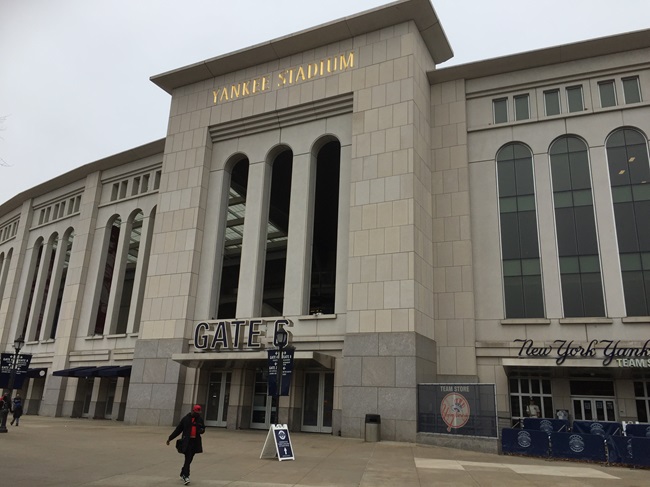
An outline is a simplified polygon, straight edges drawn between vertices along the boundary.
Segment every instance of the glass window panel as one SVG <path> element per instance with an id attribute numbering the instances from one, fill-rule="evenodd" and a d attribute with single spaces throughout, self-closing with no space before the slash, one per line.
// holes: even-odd
<path id="1" fill-rule="evenodd" d="M 566 136 L 567 142 L 567 148 L 568 152 L 572 153 L 572 155 L 577 152 L 587 152 L 587 147 L 584 141 L 578 137 L 570 136 Z"/>
<path id="2" fill-rule="evenodd" d="M 542 382 L 542 389 L 544 394 L 551 394 L 551 381 L 546 379 L 543 379 Z"/>
<path id="3" fill-rule="evenodd" d="M 523 144 L 518 143 L 512 144 L 513 152 L 513 159 L 527 159 L 532 162 L 532 156 L 529 148 Z"/>
<path id="4" fill-rule="evenodd" d="M 597 255 L 593 255 L 589 256 L 579 256 L 580 271 L 583 273 L 599 273 L 600 271 L 599 259 Z"/>
<path id="5" fill-rule="evenodd" d="M 570 155 L 570 164 L 572 187 L 573 190 L 590 189 L 591 187 L 590 174 L 588 158 L 588 154 L 586 150 L 585 151 L 573 152 Z"/>
<path id="6" fill-rule="evenodd" d="M 589 190 L 575 191 L 573 195 L 574 206 L 590 206 L 591 208 L 592 202 L 592 196 L 590 188 Z"/>
<path id="7" fill-rule="evenodd" d="M 542 288 L 541 276 L 537 275 L 538 276 L 523 276 L 522 281 L 523 281 L 525 310 L 525 317 L 533 318 L 537 317 L 538 318 L 544 317 L 544 312 Z"/>
<path id="8" fill-rule="evenodd" d="M 632 188 L 629 186 L 619 186 L 612 188 L 612 192 L 613 202 L 615 203 L 632 201 Z"/>
<path id="9" fill-rule="evenodd" d="M 607 147 L 621 147 L 625 146 L 625 129 L 619 129 L 610 135 L 607 140 Z"/>
<path id="10" fill-rule="evenodd" d="M 634 213 L 634 203 L 616 203 L 614 207 L 617 238 L 620 253 L 633 252 L 639 252 L 639 244 L 636 231 L 636 225 Z"/>
<path id="11" fill-rule="evenodd" d="M 508 198 L 501 198 L 499 202 L 500 206 L 500 213 L 512 213 L 517 211 L 517 198 L 513 197 Z"/>
<path id="12" fill-rule="evenodd" d="M 540 384 L 539 380 L 535 379 L 532 379 L 531 382 L 531 391 L 533 395 L 539 396 L 540 392 Z"/>
<path id="13" fill-rule="evenodd" d="M 521 260 L 504 260 L 503 263 L 503 268 L 504 276 L 519 276 L 522 274 L 521 269 Z"/>
<path id="14" fill-rule="evenodd" d="M 562 274 L 566 274 L 579 273 L 580 268 L 579 261 L 578 257 L 561 257 L 560 260 L 560 271 Z"/>
<path id="15" fill-rule="evenodd" d="M 557 238 L 559 254 L 561 256 L 568 256 L 577 255 L 578 252 L 575 219 L 574 214 L 574 208 L 557 208 L 555 212 L 556 214 L 556 218 Z"/>
<path id="16" fill-rule="evenodd" d="M 650 270 L 650 254 L 646 253 L 642 253 L 644 254 L 641 254 L 641 263 L 643 270 Z"/>
<path id="17" fill-rule="evenodd" d="M 499 195 L 500 197 L 513 196 L 517 194 L 516 190 L 515 169 L 514 162 L 511 160 L 498 162 L 498 183 Z"/>
<path id="18" fill-rule="evenodd" d="M 643 184 L 650 180 L 650 169 L 648 165 L 648 153 L 645 145 L 635 145 L 627 147 L 627 163 L 631 184 Z"/>
<path id="19" fill-rule="evenodd" d="M 572 189 L 571 176 L 568 154 L 565 153 L 561 154 L 556 154 L 551 156 L 551 167 L 552 173 L 553 191 L 566 191 Z"/>
<path id="20" fill-rule="evenodd" d="M 641 255 L 637 253 L 632 253 L 628 254 L 621 254 L 620 259 L 621 267 L 622 271 L 634 271 L 642 269 L 641 265 Z"/>
<path id="21" fill-rule="evenodd" d="M 602 286 L 601 277 L 599 272 L 582 274 L 582 294 L 584 302 L 584 315 L 591 317 L 600 317 L 605 316 Z"/>
<path id="22" fill-rule="evenodd" d="M 512 379 L 512 377 L 509 381 L 510 387 L 510 391 L 511 393 L 515 393 L 519 391 L 519 380 L 517 379 Z M 637 396 L 643 395 L 641 394 L 637 394 Z"/>
<path id="23" fill-rule="evenodd" d="M 513 417 L 521 417 L 522 415 L 521 411 L 520 398 L 519 396 L 512 396 L 510 397 L 511 405 L 511 413 Z"/>
<path id="24" fill-rule="evenodd" d="M 637 103 L 641 101 L 640 91 L 638 77 L 629 78 L 623 79 L 623 87 L 625 99 L 625 103 Z"/>
<path id="25" fill-rule="evenodd" d="M 630 183 L 627 158 L 627 150 L 623 147 L 609 147 L 608 145 L 607 153 L 611 187 L 612 186 L 628 185 Z"/>
<path id="26" fill-rule="evenodd" d="M 518 220 L 517 222 L 518 214 L 516 213 L 509 213 L 507 214 L 501 214 L 501 229 L 502 251 L 502 256 L 504 260 L 511 259 L 520 258 L 519 231 Z"/>
<path id="27" fill-rule="evenodd" d="M 497 160 L 499 164 L 506 161 L 512 161 L 514 158 L 514 144 L 510 144 L 501 148 L 498 153 Z"/>
<path id="28" fill-rule="evenodd" d="M 637 420 L 643 423 L 647 423 L 648 421 L 647 402 L 646 400 L 636 400 L 637 414 Z"/>
<path id="29" fill-rule="evenodd" d="M 641 201 L 650 200 L 650 184 L 642 184 L 640 185 L 635 185 L 631 187 L 631 191 L 634 201 Z M 628 186 L 628 192 L 630 188 Z"/>
<path id="30" fill-rule="evenodd" d="M 568 145 L 568 141 L 569 137 L 563 136 L 554 141 L 550 149 L 549 153 L 552 155 L 556 155 L 565 154 L 569 152 Z"/>
<path id="31" fill-rule="evenodd" d="M 535 211 L 535 199 L 533 195 L 529 196 L 523 196 L 517 197 L 517 207 L 518 211 Z"/>
<path id="32" fill-rule="evenodd" d="M 543 409 L 542 413 L 542 417 L 547 418 L 554 418 L 554 414 L 553 403 L 552 397 L 543 397 L 542 400 Z"/>
<path id="33" fill-rule="evenodd" d="M 554 204 L 555 208 L 565 208 L 573 206 L 573 196 L 571 192 L 565 191 L 567 192 L 560 192 L 554 194 Z"/>
<path id="34" fill-rule="evenodd" d="M 508 121 L 507 98 L 502 98 L 504 99 L 493 100 L 493 104 L 494 120 L 495 123 L 503 123 Z"/>
<path id="35" fill-rule="evenodd" d="M 560 114 L 560 101 L 559 90 L 553 90 L 544 92 L 544 96 L 545 110 L 547 116 L 551 116 Z"/>
<path id="36" fill-rule="evenodd" d="M 645 392 L 644 383 L 639 381 L 635 381 L 634 384 L 635 397 L 643 397 L 645 396 Z"/>
<path id="37" fill-rule="evenodd" d="M 580 276 L 576 274 L 561 275 L 564 317 L 580 317 L 584 316 L 582 297 L 580 282 Z"/>
<path id="38" fill-rule="evenodd" d="M 529 211 L 518 213 L 520 237 L 521 258 L 539 257 L 538 245 L 537 225 L 535 212 Z"/>
<path id="39" fill-rule="evenodd" d="M 506 312 L 506 318 L 520 318 L 525 317 L 523 302 L 523 292 L 521 278 L 519 277 L 504 277 L 504 288 Z"/>
<path id="40" fill-rule="evenodd" d="M 598 83 L 600 93 L 601 107 L 610 107 L 616 105 L 616 101 L 615 84 L 613 80 L 606 81 Z"/>
<path id="41" fill-rule="evenodd" d="M 639 251 L 646 252 L 650 251 L 650 201 L 641 201 L 634 203 L 635 210 L 636 226 L 639 244 Z"/>
<path id="42" fill-rule="evenodd" d="M 647 316 L 648 314 L 646 293 L 644 287 L 644 281 L 643 274 L 640 270 L 635 272 L 623 272 L 622 274 L 626 308 L 627 316 Z"/>
<path id="43" fill-rule="evenodd" d="M 578 112 L 584 110 L 582 91 L 582 86 L 575 86 L 566 88 L 567 99 L 568 103 L 568 108 L 569 112 Z"/>
<path id="44" fill-rule="evenodd" d="M 521 379 L 521 389 L 522 393 L 527 394 L 529 394 L 530 390 L 529 385 L 529 379 L 525 378 L 527 379 Z"/>
<path id="45" fill-rule="evenodd" d="M 637 130 L 629 129 L 622 129 L 625 142 L 624 145 L 630 146 L 636 144 L 645 145 L 646 141 L 645 137 L 639 132 Z"/>
<path id="46" fill-rule="evenodd" d="M 534 183 L 532 163 L 532 159 L 530 157 L 522 159 L 517 159 L 515 167 L 516 173 L 516 177 L 517 195 L 527 195 L 534 194 Z"/>
<path id="47" fill-rule="evenodd" d="M 515 109 L 515 120 L 526 120 L 530 118 L 529 111 L 529 96 L 528 94 L 514 97 Z"/>
<path id="48" fill-rule="evenodd" d="M 540 267 L 540 263 L 539 259 L 525 259 L 521 261 L 522 275 L 540 275 L 541 273 Z"/>
<path id="49" fill-rule="evenodd" d="M 598 255 L 598 246 L 593 209 L 593 206 L 583 206 L 574 208 L 577 243 L 578 247 L 578 254 L 583 255 Z"/>

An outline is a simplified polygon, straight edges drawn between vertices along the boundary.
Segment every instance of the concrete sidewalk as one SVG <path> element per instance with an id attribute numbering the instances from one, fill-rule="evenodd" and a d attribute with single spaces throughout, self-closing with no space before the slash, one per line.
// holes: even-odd
<path id="1" fill-rule="evenodd" d="M 196 456 L 192 465 L 191 486 L 267 487 L 332 486 L 342 487 L 421 486 L 540 486 L 544 485 L 583 486 L 650 486 L 650 472 L 643 470 L 485 454 L 445 448 L 393 442 L 366 443 L 360 440 L 305 433 L 291 433 L 296 460 L 279 462 L 274 459 L 259 459 L 267 432 L 247 430 L 236 431 L 208 428 L 203 440 L 205 453 Z M 182 486 L 178 475 L 184 458 L 164 442 L 174 428 L 131 426 L 109 421 L 23 416 L 20 427 L 9 426 L 9 432 L 0 436 L 0 484 L 25 487 L 80 486 L 88 487 L 149 486 Z"/>

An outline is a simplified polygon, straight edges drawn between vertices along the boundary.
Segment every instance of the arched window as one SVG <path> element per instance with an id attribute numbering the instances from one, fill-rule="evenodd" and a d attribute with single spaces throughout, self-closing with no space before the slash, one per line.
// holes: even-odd
<path id="1" fill-rule="evenodd" d="M 52 274 L 54 269 L 59 241 L 58 233 L 54 233 L 48 242 L 44 258 L 45 262 L 42 264 L 46 266 L 44 269 L 45 275 L 44 273 L 45 282 L 43 286 L 41 294 L 38 298 L 39 307 L 38 314 L 35 318 L 36 320 L 35 328 L 33 331 L 32 339 L 37 340 L 41 340 L 41 331 L 46 310 L 48 296 L 52 282 Z"/>
<path id="2" fill-rule="evenodd" d="M 544 316 L 544 311 L 536 213 L 532 157 L 530 149 L 523 144 L 515 143 L 504 146 L 497 155 L 498 184 L 504 288 L 506 318 L 538 318 Z"/>
<path id="3" fill-rule="evenodd" d="M 605 315 L 598 246 L 591 186 L 587 145 L 579 138 L 572 136 L 564 136 L 555 141 L 550 148 L 550 156 L 557 235 L 564 313 L 565 317 L 593 317 Z"/>
<path id="4" fill-rule="evenodd" d="M 218 303 L 217 318 L 222 319 L 235 318 L 241 261 L 242 248 L 249 167 L 249 159 L 242 159 L 233 166 L 231 173 L 227 213 L 220 286 Z"/>
<path id="5" fill-rule="evenodd" d="M 283 316 L 285 274 L 286 270 L 289 217 L 289 209 L 291 190 L 292 162 L 293 155 L 291 150 L 284 150 L 275 157 L 273 161 L 269 210 L 266 243 L 266 254 L 262 303 L 262 316 Z"/>
<path id="6" fill-rule="evenodd" d="M 103 261 L 103 270 L 101 279 L 99 300 L 96 313 L 93 334 L 100 335 L 104 334 L 104 329 L 108 312 L 108 308 L 112 282 L 116 263 L 117 250 L 120 234 L 121 219 L 117 216 L 106 230 Z"/>
<path id="7" fill-rule="evenodd" d="M 337 246 L 338 228 L 339 189 L 340 171 L 340 157 L 341 147 L 339 141 L 331 141 L 322 146 L 316 155 L 316 182 L 313 224 L 311 270 L 311 287 L 309 305 L 310 314 L 317 313 L 332 314 L 335 310 Z"/>
<path id="8" fill-rule="evenodd" d="M 650 173 L 647 140 L 639 131 L 627 128 L 614 131 L 609 137 L 606 146 L 618 244 L 627 316 L 650 316 L 650 183 Z"/>
<path id="9" fill-rule="evenodd" d="M 23 313 L 22 320 L 23 322 L 21 336 L 26 337 L 35 292 L 41 261 L 43 250 L 43 239 L 39 237 L 32 251 L 32 256 L 30 266 L 29 281 L 29 293 Z"/>
<path id="10" fill-rule="evenodd" d="M 58 287 L 53 290 L 56 297 L 56 301 L 54 304 L 54 310 L 51 324 L 48 322 L 49 332 L 46 328 L 46 338 L 55 339 L 63 300 L 63 295 L 65 288 L 72 249 L 75 234 L 71 229 L 63 239 L 61 246 L 61 252 L 65 252 L 61 266 L 60 275 L 58 279 Z"/>
<path id="11" fill-rule="evenodd" d="M 119 311 L 114 332 L 118 334 L 123 334 L 127 332 L 127 328 L 132 300 L 135 279 L 140 247 L 140 243 L 143 227 L 144 214 L 139 210 L 132 219 L 130 235 L 128 241 L 128 248 L 125 249 L 124 264 L 123 269 L 121 269 L 122 281 L 119 291 L 121 291 L 121 296 L 119 300 Z"/>
<path id="12" fill-rule="evenodd" d="M 2 308 L 2 304 L 4 296 L 4 291 L 11 261 L 11 258 L 13 249 L 11 249 L 6 253 L 0 253 L 0 311 Z"/>

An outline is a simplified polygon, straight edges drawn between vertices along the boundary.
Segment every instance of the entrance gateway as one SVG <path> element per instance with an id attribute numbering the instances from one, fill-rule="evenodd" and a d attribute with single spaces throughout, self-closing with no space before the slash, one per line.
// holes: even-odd
<path id="1" fill-rule="evenodd" d="M 252 319 L 248 320 L 219 320 L 196 323 L 194 333 L 194 352 L 175 358 L 180 362 L 198 369 L 200 386 L 197 391 L 196 402 L 205 405 L 205 421 L 207 426 L 218 427 L 241 427 L 255 429 L 268 429 L 276 415 L 275 401 L 268 394 L 268 366 L 264 349 L 272 345 L 274 330 L 281 326 L 293 326 L 289 320 Z M 321 433 L 332 433 L 334 391 L 334 377 L 332 357 L 314 352 L 297 351 L 289 404 L 281 403 L 281 412 L 288 407 L 290 417 L 300 421 L 300 426 L 294 425 L 292 429 Z"/>

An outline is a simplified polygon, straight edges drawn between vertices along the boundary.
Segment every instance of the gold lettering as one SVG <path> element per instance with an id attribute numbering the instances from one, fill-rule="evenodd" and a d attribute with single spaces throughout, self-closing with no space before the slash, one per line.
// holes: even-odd
<path id="1" fill-rule="evenodd" d="M 303 66 L 299 67 L 298 72 L 296 76 L 296 81 L 297 83 L 300 79 L 303 81 L 305 81 L 305 73 L 303 67 L 301 67 Z"/>
<path id="2" fill-rule="evenodd" d="M 278 74 L 278 87 L 281 87 L 286 84 L 286 80 L 287 81 L 285 77 L 286 72 L 281 72 L 279 73 Z"/>
<path id="3" fill-rule="evenodd" d="M 346 62 L 345 55 L 340 55 L 340 70 L 343 70 L 354 67 L 354 53 L 353 51 L 348 54 L 348 57 Z"/>
<path id="4" fill-rule="evenodd" d="M 261 91 L 266 91 L 267 89 L 266 85 L 267 85 L 268 82 L 270 85 L 270 75 L 266 75 L 268 76 L 263 76 L 261 80 L 262 80 L 262 86 Z"/>
<path id="5" fill-rule="evenodd" d="M 232 85 L 231 86 L 231 97 L 232 99 L 239 98 L 240 94 L 241 83 L 236 85 L 234 84 Z"/>
<path id="6" fill-rule="evenodd" d="M 250 92 L 248 87 L 250 83 L 250 80 L 248 80 L 243 83 L 242 84 L 242 96 L 245 96 L 250 95 Z M 253 82 L 253 94 L 255 91 L 255 79 Z"/>
<path id="7" fill-rule="evenodd" d="M 213 90 L 213 104 L 216 104 L 218 99 L 218 90 Z"/>
<path id="8" fill-rule="evenodd" d="M 337 71 L 337 58 L 334 58 L 333 60 L 334 62 L 332 67 L 332 58 L 328 58 L 327 61 L 327 71 L 328 73 L 332 73 Z"/>
<path id="9" fill-rule="evenodd" d="M 219 101 L 224 101 L 224 98 L 227 102 L 229 100 L 227 88 L 225 86 L 222 90 L 222 92 Z"/>
<path id="10" fill-rule="evenodd" d="M 310 79 L 313 77 L 318 76 L 319 72 L 319 67 L 318 63 L 312 63 L 308 65 L 308 79 Z"/>

